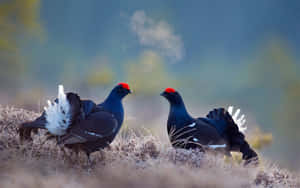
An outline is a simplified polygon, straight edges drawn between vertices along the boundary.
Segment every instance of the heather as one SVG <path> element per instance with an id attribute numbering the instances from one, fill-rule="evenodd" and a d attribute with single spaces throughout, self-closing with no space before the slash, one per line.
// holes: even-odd
<path id="1" fill-rule="evenodd" d="M 40 114 L 22 109 L 11 107 L 0 107 L 0 181 L 1 187 L 40 187 L 44 188 L 51 187 L 142 187 L 235 187 L 299 187 L 299 176 L 279 167 L 275 164 L 262 158 L 259 166 L 250 165 L 246 166 L 233 159 L 226 159 L 221 155 L 212 151 L 204 153 L 197 150 L 193 150 L 173 149 L 168 142 L 158 136 L 150 131 L 146 131 L 141 128 L 130 128 L 129 125 L 122 129 L 120 133 L 109 148 L 104 149 L 102 152 L 96 152 L 91 155 L 92 163 L 92 169 L 87 164 L 85 153 L 76 154 L 69 150 L 56 145 L 55 140 L 46 140 L 45 131 L 40 131 L 33 136 L 33 141 L 20 143 L 18 135 L 17 128 L 20 123 L 25 121 L 32 120 Z"/>

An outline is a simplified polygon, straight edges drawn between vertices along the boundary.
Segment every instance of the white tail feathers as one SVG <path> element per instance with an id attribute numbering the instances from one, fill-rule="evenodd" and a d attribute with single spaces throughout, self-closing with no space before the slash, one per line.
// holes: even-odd
<path id="1" fill-rule="evenodd" d="M 61 135 L 65 134 L 71 120 L 70 105 L 64 92 L 64 88 L 61 84 L 58 87 L 58 101 L 53 103 L 52 102 L 48 100 L 48 106 L 44 108 L 46 121 L 47 119 L 46 127 L 51 134 L 56 135 Z"/>
<path id="2" fill-rule="evenodd" d="M 233 108 L 234 110 L 233 106 L 229 106 L 228 109 L 229 114 L 231 115 L 234 121 L 237 125 L 239 129 L 239 131 L 242 131 L 240 132 L 245 133 L 247 129 L 247 126 L 245 126 L 246 121 L 245 116 L 244 114 L 239 117 L 240 113 L 240 109 L 237 109 L 235 113 L 233 113 Z"/>

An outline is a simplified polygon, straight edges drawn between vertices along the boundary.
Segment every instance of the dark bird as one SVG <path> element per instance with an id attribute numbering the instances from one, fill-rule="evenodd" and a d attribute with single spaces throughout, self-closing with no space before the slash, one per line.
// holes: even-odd
<path id="1" fill-rule="evenodd" d="M 128 83 L 119 83 L 110 93 L 106 99 L 101 104 L 97 104 L 90 100 L 81 100 L 77 94 L 71 93 L 64 94 L 63 86 L 59 86 L 58 97 L 53 104 L 48 100 L 48 105 L 42 115 L 32 122 L 23 123 L 19 130 L 21 139 L 30 139 L 30 132 L 35 129 L 41 128 L 49 131 L 51 135 L 57 136 L 58 144 L 74 149 L 75 148 L 83 150 L 87 155 L 89 160 L 90 153 L 101 149 L 109 145 L 114 139 L 121 127 L 124 117 L 124 111 L 122 103 L 122 99 L 131 92 Z"/>
<path id="2" fill-rule="evenodd" d="M 182 98 L 176 90 L 172 88 L 168 88 L 160 94 L 170 102 L 170 109 L 167 124 L 167 129 L 170 140 L 173 147 L 184 148 L 188 149 L 193 148 L 199 148 L 202 150 L 206 148 L 219 149 L 223 150 L 226 155 L 230 155 L 230 151 L 238 151 L 243 154 L 243 158 L 247 163 L 257 158 L 256 152 L 252 149 L 250 147 L 246 140 L 244 134 L 240 131 L 245 131 L 246 127 L 243 126 L 245 122 L 244 115 L 238 118 L 240 110 L 238 109 L 236 113 L 232 116 L 233 111 L 233 107 L 229 107 L 228 112 L 223 108 L 215 109 L 209 112 L 209 114 L 204 118 L 193 118 L 187 111 Z"/>

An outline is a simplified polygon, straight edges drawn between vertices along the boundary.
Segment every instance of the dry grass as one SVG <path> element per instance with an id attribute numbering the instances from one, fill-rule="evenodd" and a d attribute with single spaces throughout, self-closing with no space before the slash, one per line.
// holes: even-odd
<path id="1" fill-rule="evenodd" d="M 170 147 L 168 143 L 163 143 L 160 139 L 148 134 L 137 134 L 132 131 L 123 131 L 113 143 L 109 149 L 105 149 L 102 153 L 98 152 L 92 155 L 93 165 L 93 169 L 88 171 L 85 155 L 82 153 L 77 156 L 69 151 L 63 151 L 52 141 L 46 141 L 44 136 L 45 132 L 41 131 L 35 136 L 33 143 L 20 143 L 16 131 L 17 126 L 22 122 L 36 118 L 38 114 L 25 110 L 8 107 L 0 107 L 0 188 L 13 187 L 35 188 L 60 187 L 80 188 L 99 187 L 130 187 L 135 188 L 146 187 L 194 187 L 273 187 L 300 187 L 298 177 L 273 165 L 266 165 L 263 167 L 245 167 L 233 162 L 225 162 L 222 156 L 212 153 L 203 154 L 199 151 L 176 150 Z"/>

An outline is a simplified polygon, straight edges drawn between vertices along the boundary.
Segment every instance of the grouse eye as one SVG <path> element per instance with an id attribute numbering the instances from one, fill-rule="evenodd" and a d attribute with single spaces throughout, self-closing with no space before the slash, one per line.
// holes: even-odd
<path id="1" fill-rule="evenodd" d="M 122 93 L 123 91 L 124 93 L 124 89 L 121 87 L 119 87 L 118 90 L 118 92 Z"/>

